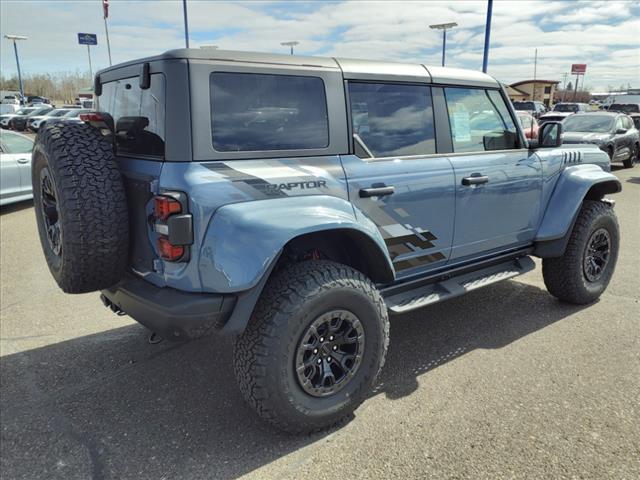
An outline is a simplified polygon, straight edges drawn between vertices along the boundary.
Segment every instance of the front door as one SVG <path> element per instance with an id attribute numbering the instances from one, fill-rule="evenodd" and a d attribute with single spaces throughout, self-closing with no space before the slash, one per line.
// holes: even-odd
<path id="1" fill-rule="evenodd" d="M 628 159 L 632 153 L 633 149 L 633 144 L 635 140 L 635 133 L 633 129 L 632 121 L 626 117 L 618 116 L 614 126 L 614 142 L 615 148 L 613 161 L 622 161 Z"/>
<path id="2" fill-rule="evenodd" d="M 476 88 L 453 87 L 444 89 L 448 112 L 454 153 L 450 157 L 454 169 L 456 190 L 456 217 L 451 262 L 461 261 L 528 244 L 532 241 L 541 213 L 542 173 L 540 159 L 521 145 L 513 119 L 499 90 Z"/>
<path id="3" fill-rule="evenodd" d="M 418 273 L 444 265 L 449 258 L 453 236 L 455 197 L 454 173 L 450 162 L 446 156 L 434 156 L 436 149 L 432 94 L 429 85 L 381 83 L 349 82 L 348 91 L 356 154 L 341 157 L 349 188 L 349 195 L 358 215 L 363 215 L 375 223 L 384 238 L 398 278 Z"/>

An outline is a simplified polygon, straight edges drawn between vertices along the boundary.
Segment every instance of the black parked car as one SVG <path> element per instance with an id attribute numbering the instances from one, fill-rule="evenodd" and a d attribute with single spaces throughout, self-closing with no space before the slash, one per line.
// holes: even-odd
<path id="1" fill-rule="evenodd" d="M 547 112 L 547 107 L 542 102 L 534 101 L 514 101 L 513 104 L 514 109 L 518 111 L 524 111 L 530 114 L 537 119 L 542 115 Z"/>
<path id="2" fill-rule="evenodd" d="M 639 160 L 640 150 L 640 134 L 631 117 L 625 114 L 609 112 L 594 112 L 592 113 L 579 113 L 571 115 L 563 121 L 564 129 L 563 144 L 582 144 L 587 143 L 596 144 L 602 150 L 607 152 L 611 161 L 622 161 L 625 168 L 630 168 Z"/>
<path id="3" fill-rule="evenodd" d="M 623 104 L 621 103 L 613 103 L 608 109 L 607 111 L 624 113 L 629 114 L 636 113 L 640 113 L 640 104 L 636 103 Z"/>
<path id="4" fill-rule="evenodd" d="M 44 115 L 53 109 L 52 105 L 47 105 L 40 108 L 36 109 L 24 115 L 17 115 L 13 117 L 9 120 L 9 128 L 14 130 L 21 131 L 25 131 L 27 128 L 27 123 L 29 118 L 35 116 Z"/>

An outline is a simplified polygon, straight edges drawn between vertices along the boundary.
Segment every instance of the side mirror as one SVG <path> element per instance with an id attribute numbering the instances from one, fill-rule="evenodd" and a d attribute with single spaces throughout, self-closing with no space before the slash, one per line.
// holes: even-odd
<path id="1" fill-rule="evenodd" d="M 539 129 L 538 135 L 538 139 L 529 141 L 529 149 L 544 148 L 556 148 L 562 146 L 562 137 L 564 130 L 563 124 L 561 122 L 549 121 L 542 124 Z"/>
<path id="2" fill-rule="evenodd" d="M 618 128 L 615 133 L 618 134 L 623 134 L 627 133 L 627 129 L 623 128 Z"/>

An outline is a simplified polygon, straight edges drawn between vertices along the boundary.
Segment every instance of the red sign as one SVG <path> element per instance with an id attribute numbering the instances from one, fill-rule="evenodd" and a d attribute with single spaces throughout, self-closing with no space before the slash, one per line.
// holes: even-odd
<path id="1" fill-rule="evenodd" d="M 583 75 L 586 73 L 586 69 L 587 65 L 585 64 L 572 64 L 571 70 L 571 74 L 574 75 Z"/>

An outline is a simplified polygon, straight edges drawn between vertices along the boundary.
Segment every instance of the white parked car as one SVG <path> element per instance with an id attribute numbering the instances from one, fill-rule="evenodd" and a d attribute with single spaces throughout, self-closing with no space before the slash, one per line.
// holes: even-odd
<path id="1" fill-rule="evenodd" d="M 27 200 L 32 198 L 31 163 L 33 144 L 33 140 L 25 135 L 9 131 L 0 130 L 0 206 L 16 202 Z"/>
<path id="2" fill-rule="evenodd" d="M 6 114 L 0 115 L 0 128 L 5 129 L 9 129 L 9 120 L 13 117 L 19 115 L 26 115 L 34 111 L 40 109 L 37 107 L 24 107 L 12 113 L 8 113 Z"/>
<path id="3" fill-rule="evenodd" d="M 5 104 L 20 105 L 20 102 L 18 96 L 14 95 L 7 95 L 2 98 L 1 104 Z"/>
<path id="4" fill-rule="evenodd" d="M 77 109 L 65 108 L 61 108 L 52 110 L 43 115 L 39 115 L 31 117 L 27 120 L 27 128 L 32 131 L 37 132 L 39 129 L 46 121 L 57 118 L 62 117 L 68 113 Z"/>
<path id="5" fill-rule="evenodd" d="M 2 103 L 1 105 L 0 103 L 0 115 L 11 114 L 16 112 L 16 111 L 20 109 L 20 106 L 16 104 L 6 104 Z"/>

